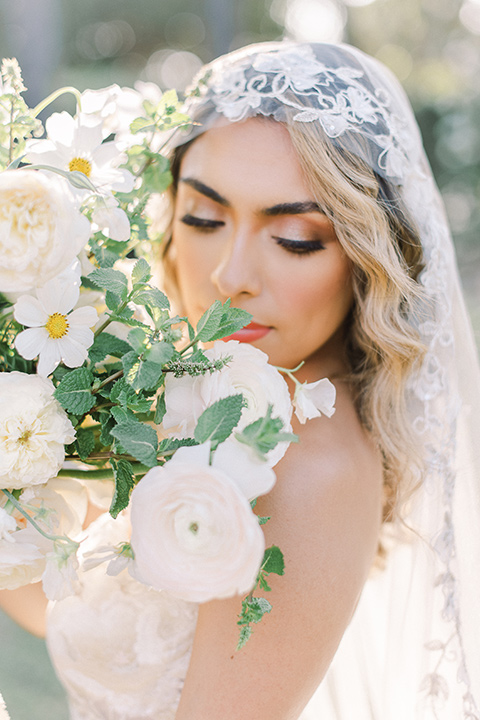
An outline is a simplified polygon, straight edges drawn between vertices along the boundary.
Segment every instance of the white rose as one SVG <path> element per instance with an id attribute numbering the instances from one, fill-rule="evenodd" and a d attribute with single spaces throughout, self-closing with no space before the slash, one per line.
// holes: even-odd
<path id="1" fill-rule="evenodd" d="M 264 535 L 249 503 L 233 481 L 221 470 L 208 465 L 209 445 L 181 448 L 165 466 L 151 469 L 133 490 L 131 501 L 132 547 L 135 555 L 136 577 L 157 590 L 166 590 L 180 599 L 195 602 L 201 602 L 247 593 L 253 586 L 264 555 Z"/>
<path id="2" fill-rule="evenodd" d="M 326 377 L 313 383 L 305 383 L 297 386 L 294 397 L 295 414 L 303 425 L 307 420 L 324 415 L 331 417 L 335 411 L 336 390 L 334 386 Z"/>
<path id="3" fill-rule="evenodd" d="M 27 291 L 46 282 L 67 268 L 88 241 L 90 234 L 90 224 L 86 217 L 81 214 L 66 180 L 53 174 L 47 176 L 37 171 L 26 169 L 18 169 L 0 173 L 0 254 L 2 259 L 0 265 L 0 292 L 10 292 Z"/>
<path id="4" fill-rule="evenodd" d="M 165 398 L 167 411 L 162 423 L 165 429 L 178 427 L 180 436 L 192 436 L 199 417 L 206 408 L 217 400 L 242 392 L 247 405 L 243 410 L 241 419 L 236 429 L 240 430 L 257 419 L 266 415 L 269 404 L 273 405 L 273 417 L 280 417 L 284 424 L 284 432 L 291 432 L 292 404 L 287 384 L 279 372 L 269 364 L 267 355 L 251 345 L 232 340 L 227 342 L 219 341 L 214 343 L 213 347 L 205 351 L 205 355 L 212 360 L 231 355 L 233 360 L 220 371 L 206 374 L 198 377 L 184 376 L 177 378 L 167 373 L 165 385 Z M 289 444 L 284 442 L 278 444 L 268 455 L 270 466 L 275 465 L 283 456 Z"/>
<path id="5" fill-rule="evenodd" d="M 73 442 L 75 435 L 73 427 L 64 410 L 53 396 L 54 386 L 51 381 L 36 375 L 29 375 L 18 372 L 0 373 L 0 488 L 17 489 L 44 483 L 56 475 L 62 464 L 65 456 L 64 445 Z"/>

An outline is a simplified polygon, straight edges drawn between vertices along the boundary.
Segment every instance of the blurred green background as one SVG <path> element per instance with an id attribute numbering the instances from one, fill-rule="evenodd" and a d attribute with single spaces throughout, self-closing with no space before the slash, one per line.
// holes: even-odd
<path id="1" fill-rule="evenodd" d="M 131 86 L 138 79 L 152 81 L 163 87 L 183 88 L 201 64 L 222 53 L 251 42 L 289 37 L 309 41 L 347 41 L 379 58 L 396 73 L 409 94 L 420 125 L 431 164 L 444 197 L 457 248 L 459 264 L 476 333 L 480 339 L 480 69 L 480 0 L 237 0 L 43 0 L 0 0 L 0 56 L 18 57 L 29 91 L 27 99 L 33 104 L 61 85 L 74 85 L 80 89 L 102 87 L 112 83 Z M 67 720 L 66 704 L 48 661 L 43 642 L 16 628 L 8 618 L 0 617 L 0 690 L 4 695 L 13 720 Z"/>

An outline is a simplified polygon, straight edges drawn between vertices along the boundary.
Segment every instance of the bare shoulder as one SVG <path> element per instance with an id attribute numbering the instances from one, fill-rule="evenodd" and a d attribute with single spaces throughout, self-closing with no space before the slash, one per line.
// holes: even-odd
<path id="1" fill-rule="evenodd" d="M 339 388 L 336 414 L 331 419 L 320 418 L 296 429 L 301 442 L 291 446 L 277 468 L 277 483 L 271 492 L 258 500 L 256 512 L 271 518 L 264 527 L 267 546 L 278 545 L 285 556 L 285 576 L 270 576 L 272 611 L 256 628 L 246 647 L 238 653 L 233 652 L 238 633 L 235 620 L 240 608 L 240 597 L 201 605 L 192 657 L 177 719 L 216 720 L 227 715 L 233 719 L 254 716 L 269 720 L 290 720 L 297 717 L 326 672 L 353 613 L 376 552 L 381 521 L 382 469 L 379 454 L 358 420 L 348 391 Z"/>

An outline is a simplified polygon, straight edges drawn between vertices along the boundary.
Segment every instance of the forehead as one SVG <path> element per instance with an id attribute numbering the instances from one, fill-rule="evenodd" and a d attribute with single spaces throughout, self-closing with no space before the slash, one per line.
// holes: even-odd
<path id="1" fill-rule="evenodd" d="M 183 157 L 180 170 L 180 177 L 194 177 L 209 185 L 226 197 L 247 194 L 253 198 L 257 197 L 262 206 L 282 200 L 303 200 L 311 198 L 298 157 L 286 128 L 283 124 L 265 118 L 251 118 L 241 122 L 221 123 L 202 134 L 194 141 Z"/>

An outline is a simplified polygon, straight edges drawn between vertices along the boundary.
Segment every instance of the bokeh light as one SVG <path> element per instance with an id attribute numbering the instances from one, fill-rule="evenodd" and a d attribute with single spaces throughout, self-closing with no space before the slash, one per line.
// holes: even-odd
<path id="1" fill-rule="evenodd" d="M 142 74 L 142 78 L 157 84 L 163 89 L 173 87 L 181 91 L 185 89 L 192 79 L 196 72 L 200 69 L 203 64 L 199 57 L 190 51 L 179 51 L 166 49 L 157 51 L 152 54 L 149 59 Z"/>
<path id="2" fill-rule="evenodd" d="M 313 42 L 317 41 L 330 42 L 338 42 L 342 39 L 347 18 L 346 9 L 332 0 L 289 0 L 285 7 L 284 20 L 286 31 L 291 38 L 301 42 Z"/>

